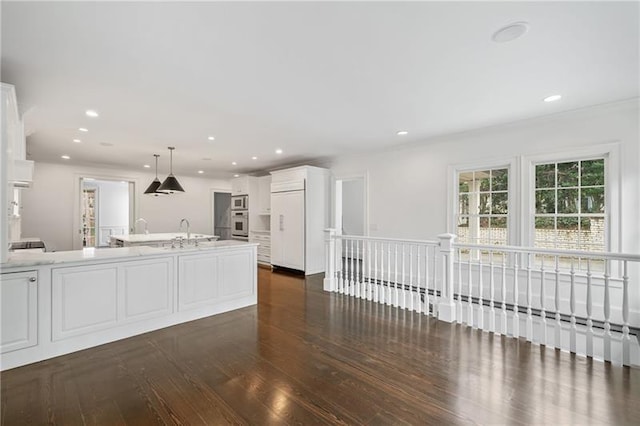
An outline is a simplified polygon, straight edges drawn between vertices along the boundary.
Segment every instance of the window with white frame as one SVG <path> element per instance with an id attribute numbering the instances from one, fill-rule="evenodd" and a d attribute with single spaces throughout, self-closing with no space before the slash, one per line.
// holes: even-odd
<path id="1" fill-rule="evenodd" d="M 488 245 L 506 245 L 509 241 L 509 167 L 497 167 L 473 170 L 457 171 L 456 176 L 458 190 L 456 207 L 456 232 L 459 242 L 466 243 Z"/>
<path id="2" fill-rule="evenodd" d="M 607 227 L 607 195 L 605 177 L 605 157 L 569 161 L 536 163 L 534 188 L 535 205 L 533 229 L 533 242 L 536 247 L 553 249 L 593 251 L 604 251 L 608 248 L 606 243 Z"/>

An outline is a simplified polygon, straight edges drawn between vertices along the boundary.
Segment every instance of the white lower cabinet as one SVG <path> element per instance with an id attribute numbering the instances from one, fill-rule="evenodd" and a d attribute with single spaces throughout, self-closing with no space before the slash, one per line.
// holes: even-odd
<path id="1" fill-rule="evenodd" d="M 59 268 L 52 271 L 52 340 L 54 341 L 107 329 L 117 325 L 163 315 L 172 312 L 172 259 L 150 260 L 78 267 Z"/>
<path id="2" fill-rule="evenodd" d="M 0 353 L 4 353 L 37 345 L 38 341 L 37 314 L 38 289 L 36 270 L 27 272 L 11 273 L 2 274 L 0 285 L 0 299 L 1 319 L 0 328 Z"/>
<path id="3" fill-rule="evenodd" d="M 252 253 L 247 251 L 240 251 L 235 253 L 213 254 L 203 254 L 179 256 L 178 265 L 178 302 L 179 310 L 187 310 L 227 300 L 251 295 L 254 290 L 254 280 L 255 270 L 246 266 L 256 261 L 252 258 Z"/>
<path id="4" fill-rule="evenodd" d="M 198 254 L 198 255 L 179 256 L 178 267 L 179 275 L 178 302 L 179 310 L 191 309 L 210 304 L 216 300 L 219 296 L 218 279 L 218 254 Z"/>

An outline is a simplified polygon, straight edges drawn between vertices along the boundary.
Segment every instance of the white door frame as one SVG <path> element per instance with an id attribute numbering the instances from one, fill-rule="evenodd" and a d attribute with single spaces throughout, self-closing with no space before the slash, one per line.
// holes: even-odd
<path id="1" fill-rule="evenodd" d="M 210 221 L 211 231 L 210 235 L 214 235 L 215 227 L 215 193 L 226 193 L 231 195 L 232 193 L 231 189 L 225 188 L 226 189 L 216 188 L 210 188 Z"/>
<path id="2" fill-rule="evenodd" d="M 82 225 L 81 214 L 82 192 L 81 183 L 82 179 L 88 178 L 105 181 L 126 181 L 133 185 L 133 191 L 134 195 L 132 198 L 130 192 L 130 201 L 133 201 L 133 204 L 129 206 L 129 227 L 131 227 L 139 213 L 139 182 L 137 178 L 122 176 L 113 176 L 96 174 L 88 172 L 89 173 L 74 173 L 74 199 L 73 212 L 72 245 L 74 250 L 82 249 Z"/>

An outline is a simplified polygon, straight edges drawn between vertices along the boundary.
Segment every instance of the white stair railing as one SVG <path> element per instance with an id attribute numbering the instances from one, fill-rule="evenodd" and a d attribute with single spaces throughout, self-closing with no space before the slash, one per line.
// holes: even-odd
<path id="1" fill-rule="evenodd" d="M 473 245 L 454 243 L 455 235 L 441 234 L 436 241 L 381 238 L 340 235 L 330 228 L 326 235 L 326 270 L 323 289 L 436 317 L 441 320 L 463 324 L 490 332 L 524 339 L 538 344 L 557 348 L 582 355 L 625 365 L 640 365 L 640 349 L 636 332 L 640 321 L 636 316 L 630 324 L 630 270 L 634 271 L 633 282 L 637 284 L 640 271 L 640 255 L 540 249 L 527 247 Z M 640 303 L 634 302 L 633 307 L 637 310 Z M 635 297 L 640 289 L 634 288 Z"/>

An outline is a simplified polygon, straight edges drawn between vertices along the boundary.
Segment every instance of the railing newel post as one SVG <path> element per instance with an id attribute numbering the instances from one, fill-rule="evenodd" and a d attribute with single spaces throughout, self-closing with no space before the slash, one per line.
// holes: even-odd
<path id="1" fill-rule="evenodd" d="M 447 233 L 439 235 L 440 247 L 439 253 L 442 258 L 442 265 L 443 265 L 441 281 L 442 281 L 442 288 L 440 296 L 438 300 L 438 319 L 447 322 L 454 322 L 456 318 L 456 307 L 454 301 L 454 243 L 457 235 Z"/>
<path id="2" fill-rule="evenodd" d="M 337 272 L 335 263 L 336 249 L 336 230 L 332 228 L 325 229 L 326 240 L 325 238 L 326 246 L 325 269 L 325 275 L 323 283 L 323 291 L 336 291 L 336 274 Z"/>

